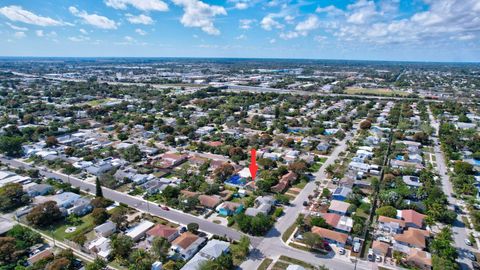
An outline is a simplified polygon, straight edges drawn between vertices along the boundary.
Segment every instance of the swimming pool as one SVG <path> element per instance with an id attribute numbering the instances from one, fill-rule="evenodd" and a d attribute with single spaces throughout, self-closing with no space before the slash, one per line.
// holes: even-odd
<path id="1" fill-rule="evenodd" d="M 232 176 L 224 182 L 225 184 L 236 187 L 243 187 L 246 183 L 246 179 L 241 177 L 238 175 L 234 175 Z"/>

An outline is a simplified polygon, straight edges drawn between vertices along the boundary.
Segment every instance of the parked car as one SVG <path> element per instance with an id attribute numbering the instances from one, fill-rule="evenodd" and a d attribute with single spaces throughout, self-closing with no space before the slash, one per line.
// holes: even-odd
<path id="1" fill-rule="evenodd" d="M 375 259 L 375 257 L 372 249 L 369 249 L 367 258 L 368 258 L 369 261 L 374 261 Z"/>
<path id="2" fill-rule="evenodd" d="M 476 261 L 476 257 L 475 254 L 474 254 L 470 251 L 466 251 L 466 253 L 465 253 L 467 258 L 473 261 Z"/>
<path id="3" fill-rule="evenodd" d="M 380 256 L 375 256 L 377 262 L 381 262 L 382 261 L 382 257 Z"/>
<path id="4" fill-rule="evenodd" d="M 472 246 L 472 243 L 471 242 L 467 237 L 464 241 L 467 246 Z"/>
<path id="5" fill-rule="evenodd" d="M 344 255 L 346 252 L 347 251 L 343 248 L 340 248 L 338 251 L 340 255 Z"/>

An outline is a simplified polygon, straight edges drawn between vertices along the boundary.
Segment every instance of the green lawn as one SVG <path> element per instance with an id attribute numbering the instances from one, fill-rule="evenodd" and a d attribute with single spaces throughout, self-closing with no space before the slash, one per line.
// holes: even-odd
<path id="1" fill-rule="evenodd" d="M 279 259 L 280 261 L 284 261 L 289 263 L 292 264 L 301 266 L 307 269 L 314 269 L 316 268 L 312 265 L 300 260 L 293 258 L 287 256 L 281 255 Z"/>
<path id="2" fill-rule="evenodd" d="M 266 258 L 266 260 L 265 258 L 257 269 L 258 270 L 266 270 L 270 264 L 271 264 L 273 260 L 269 258 Z"/>
<path id="3" fill-rule="evenodd" d="M 346 94 L 352 94 L 350 95 L 361 94 L 373 95 L 388 96 L 407 96 L 410 94 L 407 92 L 394 90 L 386 88 L 366 88 L 352 87 L 348 87 L 345 91 Z"/>
<path id="4" fill-rule="evenodd" d="M 93 230 L 94 226 L 93 219 L 90 214 L 81 218 L 82 223 L 78 226 L 74 226 L 70 225 L 65 222 L 59 223 L 53 226 L 53 231 L 49 228 L 43 228 L 39 230 L 46 234 L 50 236 L 53 234 L 54 238 L 61 240 L 67 239 L 72 240 L 75 236 L 79 235 L 84 234 L 84 235 Z M 76 230 L 70 234 L 64 231 L 69 227 L 76 227 Z"/>
<path id="5" fill-rule="evenodd" d="M 277 261 L 272 268 L 274 270 L 284 270 L 288 268 L 289 264 L 285 262 L 279 261 Z"/>
<path id="6" fill-rule="evenodd" d="M 282 239 L 285 243 L 288 240 L 295 230 L 296 228 L 296 223 L 293 224 L 288 228 L 287 229 L 283 234 L 282 237 Z"/>

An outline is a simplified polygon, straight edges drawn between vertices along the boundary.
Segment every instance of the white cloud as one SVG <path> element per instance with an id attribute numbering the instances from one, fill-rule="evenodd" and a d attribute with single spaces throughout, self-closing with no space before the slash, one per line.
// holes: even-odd
<path id="1" fill-rule="evenodd" d="M 12 24 L 8 22 L 5 23 L 12 29 L 18 31 L 28 31 L 28 28 L 24 27 L 20 27 Z"/>
<path id="2" fill-rule="evenodd" d="M 270 38 L 269 43 L 272 44 L 276 43 L 276 39 L 271 39 Z"/>
<path id="3" fill-rule="evenodd" d="M 42 30 L 36 30 L 35 32 L 38 37 L 43 37 L 44 35 L 44 31 Z"/>
<path id="4" fill-rule="evenodd" d="M 239 40 L 243 40 L 247 39 L 246 35 L 242 34 L 238 36 L 234 39 Z"/>
<path id="5" fill-rule="evenodd" d="M 268 15 L 264 17 L 260 23 L 262 28 L 268 31 L 270 31 L 275 28 L 278 29 L 282 29 L 284 26 L 280 23 L 274 19 L 274 15 L 272 14 L 268 14 Z"/>
<path id="6" fill-rule="evenodd" d="M 19 31 L 20 32 L 15 32 L 14 35 L 15 38 L 20 39 L 26 37 L 26 36 L 25 32 Z"/>
<path id="7" fill-rule="evenodd" d="M 122 10 L 126 9 L 128 5 L 130 5 L 135 8 L 144 11 L 168 11 L 168 6 L 164 1 L 158 0 L 105 0 L 106 5 L 116 9 L 122 9 Z"/>
<path id="8" fill-rule="evenodd" d="M 243 29 L 250 29 L 252 24 L 257 21 L 254 19 L 242 19 L 238 22 L 240 23 L 240 28 Z"/>
<path id="9" fill-rule="evenodd" d="M 227 15 L 225 8 L 221 6 L 210 5 L 198 0 L 173 0 L 173 3 L 182 7 L 184 11 L 184 13 L 180 21 L 184 26 L 189 27 L 196 27 L 200 28 L 205 32 L 211 35 L 219 35 L 220 31 L 215 27 L 213 22 L 215 16 L 222 15 Z"/>
<path id="10" fill-rule="evenodd" d="M 473 34 L 465 34 L 463 35 L 457 36 L 450 38 L 452 39 L 462 41 L 467 41 L 475 39 L 477 37 Z"/>
<path id="11" fill-rule="evenodd" d="M 377 15 L 376 6 L 374 2 L 372 1 L 364 0 L 360 0 L 355 3 L 348 6 L 348 9 L 352 11 L 352 13 L 348 16 L 347 21 L 351 23 L 358 24 L 363 24 L 368 22 L 373 17 Z"/>
<path id="12" fill-rule="evenodd" d="M 291 15 L 288 15 L 284 17 L 285 22 L 287 22 L 289 24 L 295 23 L 294 22 L 295 17 Z"/>
<path id="13" fill-rule="evenodd" d="M 74 36 L 67 38 L 70 40 L 74 42 L 78 42 L 89 41 L 90 39 L 89 37 L 80 35 L 81 36 Z"/>
<path id="14" fill-rule="evenodd" d="M 248 4 L 244 2 L 239 2 L 235 4 L 235 8 L 241 10 L 247 9 L 248 8 Z"/>
<path id="15" fill-rule="evenodd" d="M 12 21 L 41 26 L 55 26 L 64 25 L 64 23 L 60 21 L 53 19 L 49 17 L 45 17 L 37 15 L 29 11 L 24 9 L 20 6 L 10 5 L 12 6 L 7 6 L 0 8 L 0 14 Z"/>
<path id="16" fill-rule="evenodd" d="M 319 21 L 318 17 L 314 15 L 310 15 L 306 20 L 301 22 L 296 25 L 295 30 L 299 32 L 308 32 L 317 29 L 319 26 Z"/>
<path id="17" fill-rule="evenodd" d="M 425 0 L 428 5 L 428 9 L 414 14 L 409 17 L 400 19 L 391 19 L 391 16 L 379 16 L 378 12 L 372 16 L 374 10 L 378 10 L 378 8 L 373 8 L 371 2 L 359 0 L 356 4 L 349 6 L 351 13 L 345 22 L 339 22 L 333 25 L 331 30 L 334 35 L 343 40 L 381 44 L 394 43 L 402 43 L 437 42 L 443 40 L 448 42 L 450 40 L 468 40 L 473 38 L 472 35 L 478 36 L 480 33 L 480 20 L 478 16 L 480 12 L 480 2 L 477 0 Z M 359 15 L 354 17 L 353 22 L 351 16 L 367 7 L 370 11 L 370 16 Z"/>
<path id="18" fill-rule="evenodd" d="M 126 14 L 127 18 L 128 21 L 133 24 L 140 24 L 149 25 L 154 23 L 153 19 L 149 16 L 142 14 L 141 14 L 137 16 L 130 14 Z"/>
<path id="19" fill-rule="evenodd" d="M 314 40 L 318 42 L 322 42 L 328 39 L 327 38 L 327 37 L 319 35 L 318 35 L 314 37 Z"/>
<path id="20" fill-rule="evenodd" d="M 114 21 L 104 16 L 99 15 L 95 14 L 89 14 L 85 11 L 81 11 L 76 8 L 72 6 L 70 8 L 69 6 L 69 11 L 75 16 L 83 19 L 84 23 L 103 29 L 116 29 L 118 24 Z"/>
<path id="21" fill-rule="evenodd" d="M 307 36 L 309 32 L 314 30 L 318 28 L 320 23 L 318 17 L 314 15 L 309 15 L 308 18 L 303 21 L 299 22 L 295 27 L 295 31 L 291 31 L 284 33 L 280 33 L 280 38 L 285 39 L 285 40 L 297 38 L 301 36 Z"/>
<path id="22" fill-rule="evenodd" d="M 326 13 L 331 16 L 341 15 L 344 14 L 344 11 L 332 5 L 328 5 L 330 6 L 322 7 L 317 7 L 316 12 L 319 13 Z"/>
<path id="23" fill-rule="evenodd" d="M 82 28 L 78 30 L 84 35 L 88 35 L 88 32 L 84 29 Z"/>
<path id="24" fill-rule="evenodd" d="M 280 33 L 279 37 L 285 40 L 293 39 L 298 37 L 302 35 L 303 34 L 295 31 L 291 31 L 284 33 Z"/>
<path id="25" fill-rule="evenodd" d="M 134 30 L 136 31 L 135 32 L 138 34 L 143 36 L 147 34 L 144 30 L 138 28 Z"/>

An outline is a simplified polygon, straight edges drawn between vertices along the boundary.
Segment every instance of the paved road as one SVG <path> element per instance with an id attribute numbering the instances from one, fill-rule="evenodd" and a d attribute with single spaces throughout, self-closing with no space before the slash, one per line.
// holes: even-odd
<path id="1" fill-rule="evenodd" d="M 293 248 L 285 244 L 281 238 L 282 234 L 295 222 L 298 215 L 303 210 L 303 201 L 308 200 L 308 196 L 312 194 L 316 188 L 315 181 L 310 181 L 296 198 L 289 207 L 284 210 L 285 214 L 279 219 L 275 225 L 267 234 L 261 243 L 250 254 L 247 260 L 242 263 L 240 268 L 246 270 L 256 270 L 265 258 L 277 258 L 282 255 L 292 257 L 314 265 L 324 265 L 331 269 L 354 269 L 354 264 L 346 257 L 339 258 L 337 257 L 333 258 L 331 254 L 323 256 Z M 348 142 L 351 138 L 347 136 L 344 140 L 340 141 L 338 146 L 335 148 L 330 156 L 322 166 L 319 171 L 314 174 L 316 180 L 323 181 L 326 177 L 325 168 L 336 160 L 341 152 L 346 150 Z M 372 264 L 360 260 L 356 269 L 372 269 Z"/>
<path id="2" fill-rule="evenodd" d="M 228 89 L 223 90 L 229 92 L 240 92 L 238 91 L 257 93 L 273 93 L 284 94 L 301 95 L 312 96 L 316 95 L 321 96 L 328 96 L 350 98 L 361 98 L 365 99 L 388 100 L 417 100 L 420 98 L 396 97 L 382 96 L 368 95 L 354 94 L 356 95 L 348 94 L 342 94 L 330 93 L 316 92 L 297 90 L 274 88 L 261 87 L 249 86 L 231 85 L 227 85 Z M 439 100 L 433 100 L 429 99 L 425 101 L 432 102 L 444 102 Z"/>
<path id="3" fill-rule="evenodd" d="M 162 209 L 157 205 L 153 203 L 149 203 L 145 200 L 127 194 L 103 187 L 103 193 L 104 197 L 114 201 L 126 204 L 137 209 L 169 220 L 178 223 L 185 225 L 189 223 L 198 223 L 201 230 L 213 234 L 224 236 L 237 240 L 244 234 L 235 230 L 222 225 L 216 224 L 207 220 L 175 210 L 166 211 Z M 91 192 L 95 192 L 95 185 L 91 183 L 83 181 L 80 179 L 56 172 L 47 171 L 40 169 L 40 174 L 46 177 L 58 179 L 64 182 L 69 183 L 76 187 L 80 188 L 84 191 Z M 32 167 L 28 164 L 24 162 L 12 159 L 6 159 L 2 157 L 0 161 L 14 167 L 22 167 L 26 169 L 31 169 Z M 261 240 L 261 238 L 249 236 L 253 247 L 259 244 Z"/>
<path id="4" fill-rule="evenodd" d="M 470 232 L 465 226 L 465 225 L 461 218 L 461 215 L 458 215 L 457 218 L 452 227 L 452 229 L 455 245 L 459 254 L 457 261 L 460 265 L 462 269 L 470 269 L 471 261 L 466 257 L 465 252 L 468 251 L 476 251 L 471 247 L 466 245 L 464 240 L 468 238 Z M 448 175 L 448 169 L 443 152 L 442 152 L 438 138 L 439 137 L 433 137 L 434 145 L 434 149 L 438 171 L 439 172 L 443 190 L 446 195 L 447 195 L 448 201 L 451 205 L 459 205 L 459 201 L 453 197 L 453 188 Z M 434 129 L 436 134 L 438 134 L 439 126 L 438 121 L 434 118 L 432 113 L 429 108 L 429 115 L 431 124 Z"/>

